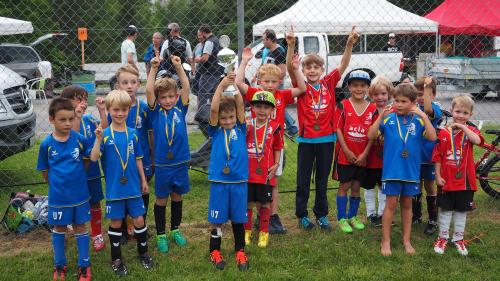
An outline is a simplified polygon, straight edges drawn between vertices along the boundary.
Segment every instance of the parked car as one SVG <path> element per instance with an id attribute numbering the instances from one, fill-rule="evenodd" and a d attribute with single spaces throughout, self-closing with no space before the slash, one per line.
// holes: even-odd
<path id="1" fill-rule="evenodd" d="M 0 65 L 0 156 L 0 161 L 12 155 L 26 150 L 31 147 L 34 143 L 36 120 L 36 116 L 33 110 L 33 105 L 28 93 L 25 79 L 15 72 L 3 65 Z"/>

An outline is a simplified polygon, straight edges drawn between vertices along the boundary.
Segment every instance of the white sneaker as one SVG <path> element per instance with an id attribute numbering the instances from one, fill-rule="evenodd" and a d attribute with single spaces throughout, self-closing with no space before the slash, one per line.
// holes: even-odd
<path id="1" fill-rule="evenodd" d="M 435 253 L 440 254 L 444 254 L 448 240 L 440 237 L 439 237 L 435 243 L 434 244 L 434 249 Z"/>
<path id="2" fill-rule="evenodd" d="M 464 240 L 458 240 L 460 241 L 455 241 L 453 242 L 456 247 L 458 252 L 463 256 L 467 256 L 468 255 L 468 251 L 466 247 L 465 248 L 465 244 Z"/>

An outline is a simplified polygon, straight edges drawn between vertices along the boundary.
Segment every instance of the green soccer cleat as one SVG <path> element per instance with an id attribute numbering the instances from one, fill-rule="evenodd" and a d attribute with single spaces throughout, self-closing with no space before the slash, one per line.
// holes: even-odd
<path id="1" fill-rule="evenodd" d="M 157 235 L 157 247 L 159 252 L 162 253 L 168 253 L 169 249 L 168 240 L 165 233 L 161 235 Z"/>
<path id="2" fill-rule="evenodd" d="M 365 226 L 357 216 L 352 217 L 350 220 L 349 219 L 351 225 L 356 229 L 358 230 L 362 230 L 366 227 Z"/>
<path id="3" fill-rule="evenodd" d="M 353 231 L 353 230 L 349 224 L 348 220 L 346 219 L 341 219 L 338 223 L 340 229 L 345 233 L 352 233 Z"/>
<path id="4" fill-rule="evenodd" d="M 169 234 L 170 236 L 174 241 L 177 245 L 182 247 L 186 245 L 187 244 L 187 240 L 182 234 L 179 229 L 174 229 L 176 230 L 171 230 Z"/>

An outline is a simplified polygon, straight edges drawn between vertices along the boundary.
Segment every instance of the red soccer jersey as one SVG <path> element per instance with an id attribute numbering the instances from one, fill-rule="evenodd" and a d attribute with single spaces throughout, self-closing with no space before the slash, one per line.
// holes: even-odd
<path id="1" fill-rule="evenodd" d="M 438 141 L 434 148 L 432 160 L 436 163 L 437 162 L 441 163 L 440 175 L 446 182 L 442 189 L 446 191 L 477 190 L 475 166 L 473 155 L 473 145 L 464 134 L 464 132 L 460 130 L 459 132 L 455 131 L 454 141 L 453 146 L 454 146 L 455 156 L 453 152 L 451 139 L 452 137 L 449 127 L 440 131 L 438 137 Z M 482 143 L 484 142 L 484 139 L 478 130 L 472 126 L 468 126 L 473 132 L 479 135 Z M 459 164 L 457 168 L 457 159 Z"/>
<path id="2" fill-rule="evenodd" d="M 297 98 L 297 110 L 299 126 L 299 137 L 314 138 L 330 135 L 334 133 L 334 116 L 336 103 L 335 100 L 335 88 L 340 79 L 340 74 L 337 68 L 320 80 L 320 89 L 316 90 L 313 86 L 306 82 L 306 92 Z"/>
<path id="3" fill-rule="evenodd" d="M 257 141 L 254 137 L 254 125 L 255 119 L 253 119 L 251 123 L 247 127 L 247 134 L 246 139 L 249 162 L 249 175 L 248 182 L 253 183 L 266 184 L 267 180 L 266 179 L 268 175 L 267 171 L 278 159 L 274 159 L 274 151 L 283 149 L 283 144 L 281 130 L 278 121 L 271 119 L 267 126 L 267 132 L 265 125 L 256 128 Z M 274 176 L 269 183 L 270 185 L 275 186 L 276 184 L 276 180 Z M 256 148 L 257 144 L 259 147 L 259 151 L 260 165 L 259 163 Z M 264 142 L 264 132 L 266 138 Z"/>
<path id="4" fill-rule="evenodd" d="M 276 105 L 274 111 L 271 116 L 271 119 L 277 121 L 281 128 L 284 128 L 285 114 L 286 105 L 294 103 L 294 99 L 292 95 L 292 89 L 286 89 L 284 90 L 277 90 L 273 93 L 275 100 Z M 246 101 L 250 102 L 252 99 L 255 93 L 262 90 L 261 88 L 257 88 L 249 87 L 247 92 L 245 96 Z M 283 135 L 284 137 L 284 131 L 283 129 L 279 131 L 284 142 Z M 255 118 L 253 111 L 252 112 L 252 117 Z"/>
<path id="5" fill-rule="evenodd" d="M 372 123 L 374 109 L 376 111 L 376 106 L 369 102 L 365 109 L 359 114 L 355 111 L 350 98 L 341 102 L 342 106 L 337 108 L 336 115 L 338 122 L 336 128 L 341 130 L 343 134 L 344 140 L 348 148 L 357 156 L 363 152 L 368 143 L 368 129 Z M 338 163 L 344 165 L 352 165 L 347 159 L 342 149 L 339 150 Z"/>
<path id="6" fill-rule="evenodd" d="M 367 159 L 367 168 L 371 168 L 374 169 L 378 168 L 381 169 L 383 165 L 383 135 L 379 134 L 376 140 L 374 140 L 369 152 Z M 375 109 L 372 119 L 372 125 L 379 117 L 380 116 L 377 109 Z"/>

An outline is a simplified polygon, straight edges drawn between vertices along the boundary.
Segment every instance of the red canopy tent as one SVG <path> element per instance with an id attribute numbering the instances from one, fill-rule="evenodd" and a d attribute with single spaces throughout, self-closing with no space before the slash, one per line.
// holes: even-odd
<path id="1" fill-rule="evenodd" d="M 444 35 L 453 35 L 462 34 L 475 35 L 496 36 L 500 36 L 500 0 L 446 0 L 435 9 L 423 17 L 439 22 L 439 34 Z"/>

